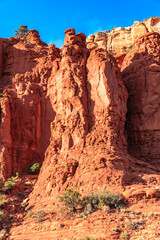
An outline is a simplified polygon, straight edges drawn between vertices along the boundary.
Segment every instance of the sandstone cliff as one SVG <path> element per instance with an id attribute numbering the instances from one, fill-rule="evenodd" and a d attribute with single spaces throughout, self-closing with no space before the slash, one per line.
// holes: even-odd
<path id="1" fill-rule="evenodd" d="M 76 34 L 74 29 L 70 28 L 65 31 L 65 44 L 61 50 L 57 48 L 52 44 L 48 46 L 41 40 L 38 31 L 30 30 L 25 37 L 20 38 L 0 39 L 0 90 L 1 94 L 0 103 L 0 175 L 5 179 L 19 171 L 25 182 L 28 164 L 34 162 L 43 162 L 37 183 L 29 197 L 29 209 L 52 210 L 56 212 L 58 197 L 66 188 L 77 189 L 83 195 L 108 189 L 113 192 L 117 192 L 121 194 L 128 200 L 130 205 L 143 198 L 143 204 L 140 208 L 146 208 L 146 200 L 153 204 L 153 198 L 158 201 L 154 206 L 157 210 L 159 206 L 158 199 L 160 195 L 159 186 L 160 182 L 159 167 L 160 148 L 159 103 L 160 53 L 160 35 L 157 31 L 160 18 L 151 18 L 143 23 L 137 22 L 130 28 L 119 28 L 108 33 L 98 34 L 90 37 L 91 41 L 86 43 L 86 36 L 81 33 Z M 70 230 L 70 223 L 65 223 L 69 230 L 61 232 L 55 227 L 56 217 L 52 226 L 50 222 L 44 225 L 45 230 L 38 226 L 40 231 L 38 239 L 44 239 L 48 228 L 51 234 L 47 239 L 64 239 L 64 236 L 72 240 L 76 231 L 74 219 Z M 118 239 L 116 234 L 101 231 L 108 217 L 104 212 L 102 221 L 96 218 L 89 220 L 87 229 L 83 220 L 83 231 L 96 228 L 98 239 Z M 126 53 L 113 57 L 107 50 L 110 43 L 111 50 L 117 53 L 128 46 Z M 19 236 L 16 229 L 11 239 L 25 239 L 26 235 L 22 229 Z M 33 229 L 28 222 L 28 233 L 32 239 Z M 110 227 L 112 217 L 106 226 Z M 84 233 L 80 232 L 79 236 L 82 237 Z M 99 221 L 102 226 L 99 230 Z M 128 47 L 133 44 L 132 49 Z"/>
<path id="2" fill-rule="evenodd" d="M 130 27 L 126 27 L 124 28 L 120 27 L 116 27 L 110 31 L 105 31 L 90 35 L 87 39 L 87 45 L 89 48 L 95 46 L 99 46 L 97 47 L 103 48 L 115 55 L 118 54 L 125 53 L 132 49 L 134 44 L 135 40 L 149 32 L 156 32 L 160 33 L 160 17 L 152 17 L 150 18 L 143 21 L 144 22 L 137 21 Z"/>
<path id="3" fill-rule="evenodd" d="M 17 171 L 22 172 L 27 169 L 28 164 L 35 161 L 42 162 L 44 158 L 45 151 L 48 146 L 50 137 L 50 123 L 53 119 L 54 113 L 49 100 L 46 95 L 46 85 L 51 74 L 53 61 L 57 56 L 60 58 L 59 50 L 52 45 L 48 47 L 40 40 L 39 35 L 37 31 L 29 31 L 27 36 L 30 40 L 30 33 L 32 33 L 31 37 L 30 44 L 25 44 L 23 41 L 12 38 L 8 40 L 4 40 L 0 41 L 0 69 L 1 75 L 0 84 L 0 88 L 3 92 L 3 96 L 1 99 L 1 124 L 0 135 L 1 161 L 0 171 L 2 176 L 6 178 L 12 175 Z M 35 43 L 37 41 L 36 45 L 32 43 L 33 39 L 33 33 L 36 33 L 34 39 Z"/>
<path id="4" fill-rule="evenodd" d="M 127 144 L 124 135 L 125 116 L 127 111 L 126 105 L 127 101 L 127 92 L 122 81 L 121 74 L 114 58 L 103 49 L 92 50 L 90 54 L 85 45 L 85 37 L 82 33 L 76 35 L 73 29 L 66 30 L 65 45 L 62 49 L 62 58 L 59 69 L 51 81 L 48 87 L 48 94 L 52 100 L 55 117 L 51 125 L 51 135 L 50 144 L 46 152 L 45 159 L 41 171 L 39 179 L 30 198 L 30 204 L 35 203 L 45 206 L 49 199 L 51 199 L 51 208 L 56 200 L 56 196 L 67 187 L 78 187 L 83 194 L 94 191 L 98 188 L 106 188 L 108 183 L 114 181 L 112 175 L 116 168 L 114 165 L 118 162 L 124 161 L 122 157 L 125 153 Z M 128 169 L 128 158 L 124 166 L 117 165 L 120 169 L 118 174 L 119 182 L 123 182 L 123 170 Z M 39 187 L 44 190 L 39 193 Z M 116 157 L 115 163 L 111 162 Z"/>

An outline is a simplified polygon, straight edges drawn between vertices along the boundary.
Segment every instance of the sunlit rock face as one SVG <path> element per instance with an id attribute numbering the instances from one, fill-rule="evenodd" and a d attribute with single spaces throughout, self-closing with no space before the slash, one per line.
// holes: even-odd
<path id="1" fill-rule="evenodd" d="M 26 173 L 27 171 L 28 164 L 34 162 L 42 162 L 44 158 L 44 154 L 48 146 L 51 133 L 50 132 L 50 124 L 54 117 L 54 111 L 51 106 L 50 100 L 47 96 L 47 86 L 49 79 L 52 74 L 52 70 L 54 70 L 53 64 L 53 60 L 57 58 L 61 58 L 59 54 L 60 50 L 56 49 L 54 45 L 50 45 L 49 47 L 41 42 L 38 32 L 30 30 L 28 36 L 32 35 L 33 39 L 35 39 L 35 32 L 38 40 L 31 43 L 24 43 L 24 40 L 11 38 L 9 39 L 4 39 L 0 40 L 0 91 L 4 93 L 0 100 L 0 118 L 1 122 L 0 129 L 0 174 L 5 178 L 9 177 L 17 171 L 21 173 Z"/>
<path id="2" fill-rule="evenodd" d="M 103 49 L 94 49 L 89 51 L 86 47 L 85 35 L 81 33 L 76 34 L 74 29 L 67 29 L 65 32 L 65 46 L 62 47 L 62 58 L 59 64 L 59 68 L 48 86 L 48 93 L 52 101 L 52 106 L 55 112 L 55 117 L 51 125 L 51 134 L 50 143 L 46 152 L 45 157 L 38 181 L 30 198 L 30 205 L 37 203 L 36 206 L 45 205 L 49 198 L 51 203 L 56 202 L 56 196 L 67 187 L 78 187 L 80 191 L 84 193 L 88 191 L 96 190 L 100 187 L 107 187 L 108 182 L 107 177 L 114 182 L 111 172 L 115 170 L 115 168 L 110 161 L 111 156 L 116 156 L 119 161 L 118 165 L 121 170 L 118 172 L 120 182 L 122 182 L 123 176 L 123 171 L 128 168 L 128 159 L 123 158 L 126 164 L 120 167 L 122 153 L 126 153 L 127 147 L 126 140 L 124 136 L 124 132 L 125 118 L 127 110 L 127 92 L 122 80 L 120 71 L 114 58 Z M 112 166 L 110 171 L 109 165 Z"/>
<path id="3" fill-rule="evenodd" d="M 113 29 L 109 31 L 105 31 L 94 34 L 91 34 L 87 39 L 87 46 L 89 49 L 94 46 L 92 45 L 96 45 L 100 48 L 106 49 L 111 53 L 115 55 L 119 54 L 126 53 L 132 49 L 134 44 L 135 40 L 149 32 L 156 32 L 160 33 L 160 17 L 152 17 L 148 19 L 147 19 L 142 22 L 137 21 L 130 27 L 116 27 Z"/>

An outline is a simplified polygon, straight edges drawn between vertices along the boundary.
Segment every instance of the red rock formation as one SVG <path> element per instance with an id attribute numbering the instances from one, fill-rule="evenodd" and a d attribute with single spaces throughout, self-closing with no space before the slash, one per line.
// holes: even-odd
<path id="1" fill-rule="evenodd" d="M 47 44 L 40 39 L 40 35 L 39 35 L 38 31 L 34 30 L 29 30 L 25 36 L 26 42 L 26 43 L 30 43 L 39 45 L 43 46 L 47 46 Z"/>
<path id="2" fill-rule="evenodd" d="M 12 39 L 3 41 L 4 57 L 2 65 L 4 65 L 0 82 L 0 88 L 4 89 L 3 94 L 3 98 L 1 98 L 1 122 L 0 139 L 1 155 L 0 164 L 1 162 L 0 171 L 1 175 L 6 178 L 12 175 L 17 171 L 22 172 L 26 171 L 28 164 L 35 161 L 42 162 L 44 158 L 44 154 L 47 147 L 48 147 L 50 135 L 50 123 L 54 118 L 54 110 L 52 109 L 50 101 L 47 97 L 46 87 L 50 77 L 54 68 L 53 64 L 53 60 L 58 57 L 60 58 L 59 50 L 53 45 L 46 47 L 38 45 L 26 44 L 20 40 L 16 40 L 17 44 L 12 43 Z"/>
<path id="3" fill-rule="evenodd" d="M 116 27 L 109 31 L 105 31 L 94 34 L 95 35 L 91 34 L 87 39 L 87 46 L 89 49 L 94 47 L 96 45 L 100 48 L 106 49 L 110 52 L 115 55 L 125 53 L 131 50 L 133 46 L 135 40 L 149 32 L 156 32 L 160 33 L 160 17 L 151 17 L 148 19 L 142 21 L 144 22 L 136 21 L 135 21 L 133 25 L 130 27 L 123 27 L 125 28 L 120 27 Z"/>
<path id="4" fill-rule="evenodd" d="M 0 42 L 0 79 L 2 75 L 3 63 L 3 45 L 1 41 Z"/>
<path id="5" fill-rule="evenodd" d="M 51 81 L 48 87 L 48 94 L 52 102 L 52 106 L 56 114 L 54 120 L 51 125 L 51 135 L 50 144 L 46 152 L 45 158 L 38 181 L 30 198 L 30 204 L 44 205 L 50 200 L 51 208 L 56 200 L 56 196 L 67 187 L 77 187 L 84 193 L 99 189 L 106 188 L 108 183 L 115 181 L 113 172 L 119 168 L 117 175 L 120 183 L 122 183 L 124 175 L 124 170 L 128 168 L 128 162 L 127 157 L 125 160 L 126 142 L 124 135 L 124 129 L 126 110 L 127 93 L 122 81 L 120 71 L 113 57 L 102 49 L 92 50 L 90 55 L 85 46 L 85 37 L 81 34 L 76 35 L 74 29 L 69 29 L 65 31 L 66 35 L 65 40 L 66 45 L 62 49 L 62 59 L 58 70 Z M 121 164 L 124 160 L 126 164 Z"/>
<path id="6" fill-rule="evenodd" d="M 159 101 L 160 91 L 159 83 L 160 77 L 160 34 L 156 33 L 150 33 L 138 39 L 135 43 L 135 48 L 131 52 L 127 54 L 122 65 L 123 75 L 124 82 L 128 90 L 129 96 L 128 102 L 127 125 L 128 139 L 130 152 L 135 156 L 142 159 L 150 161 L 159 163 L 160 153 L 160 114 L 159 110 L 160 100 Z"/>

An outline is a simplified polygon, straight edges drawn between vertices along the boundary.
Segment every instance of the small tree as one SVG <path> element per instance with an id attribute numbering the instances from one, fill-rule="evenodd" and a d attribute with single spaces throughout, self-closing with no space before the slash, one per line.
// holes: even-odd
<path id="1" fill-rule="evenodd" d="M 14 37 L 17 38 L 21 36 L 26 34 L 28 31 L 28 26 L 26 25 L 20 25 L 18 29 L 19 30 L 15 30 L 15 34 Z"/>

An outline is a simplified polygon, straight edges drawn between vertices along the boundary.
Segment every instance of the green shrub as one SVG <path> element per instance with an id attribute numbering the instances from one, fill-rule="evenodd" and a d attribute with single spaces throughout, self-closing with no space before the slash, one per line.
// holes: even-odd
<path id="1" fill-rule="evenodd" d="M 4 183 L 4 187 L 6 190 L 10 190 L 13 189 L 16 185 L 16 181 L 17 181 L 19 177 L 19 173 L 17 171 L 15 175 L 16 176 L 13 176 L 7 179 L 8 180 Z"/>
<path id="2" fill-rule="evenodd" d="M 127 48 L 130 50 L 133 49 L 133 45 L 131 45 Z"/>
<path id="3" fill-rule="evenodd" d="M 87 197 L 87 203 L 86 207 L 91 209 L 90 212 L 92 212 L 98 209 L 102 209 L 104 206 L 108 206 L 110 209 L 115 208 L 120 208 L 122 205 L 122 198 L 117 194 L 108 192 L 105 192 L 101 193 L 93 194 Z"/>
<path id="4" fill-rule="evenodd" d="M 122 232 L 120 236 L 120 239 L 127 240 L 131 239 L 130 238 L 126 230 Z"/>
<path id="5" fill-rule="evenodd" d="M 0 189 L 4 188 L 3 187 L 3 180 L 0 176 Z"/>
<path id="6" fill-rule="evenodd" d="M 2 222 L 5 217 L 5 215 L 1 210 L 0 212 L 0 222 Z"/>
<path id="7" fill-rule="evenodd" d="M 35 162 L 30 164 L 29 163 L 28 170 L 28 174 L 39 174 L 41 166 L 41 163 Z"/>
<path id="8" fill-rule="evenodd" d="M 97 240 L 97 239 L 89 237 L 85 237 L 84 239 L 79 239 L 82 240 Z"/>
<path id="9" fill-rule="evenodd" d="M 46 212 L 42 210 L 40 211 L 38 211 L 35 216 L 38 220 L 38 222 L 40 222 L 44 221 L 44 216 L 45 218 Z"/>
<path id="10" fill-rule="evenodd" d="M 69 189 L 66 189 L 62 196 L 60 197 L 60 201 L 64 203 L 67 209 L 71 211 L 71 212 L 75 212 L 78 210 L 83 210 L 80 215 L 79 217 L 82 217 L 87 215 L 99 209 L 105 210 L 103 209 L 107 207 L 107 211 L 113 208 L 118 209 L 122 207 L 122 199 L 118 194 L 107 192 L 99 193 L 90 195 L 85 198 L 82 197 L 81 194 L 76 191 L 73 191 Z"/>
<path id="11" fill-rule="evenodd" d="M 21 204 L 21 205 L 23 208 L 27 207 L 29 203 L 27 202 L 29 201 L 23 201 Z"/>
<path id="12" fill-rule="evenodd" d="M 14 37 L 17 38 L 24 35 L 28 32 L 28 26 L 26 25 L 20 25 L 18 29 L 19 30 L 15 30 L 15 34 Z"/>
<path id="13" fill-rule="evenodd" d="M 76 212 L 79 208 L 83 208 L 85 206 L 85 202 L 84 198 L 82 198 L 81 194 L 76 191 L 70 190 L 71 189 L 66 189 L 62 196 L 60 197 L 60 201 L 64 203 L 68 210 L 70 210 L 72 212 Z"/>
<path id="14" fill-rule="evenodd" d="M 6 200 L 6 195 L 5 194 L 1 194 L 0 192 L 0 209 L 2 207 Z"/>
<path id="15" fill-rule="evenodd" d="M 24 43 L 29 44 L 31 43 L 29 38 L 27 36 L 23 41 Z"/>
<path id="16" fill-rule="evenodd" d="M 15 186 L 16 185 L 14 181 L 9 179 L 4 183 L 4 188 L 7 190 L 13 189 Z"/>

